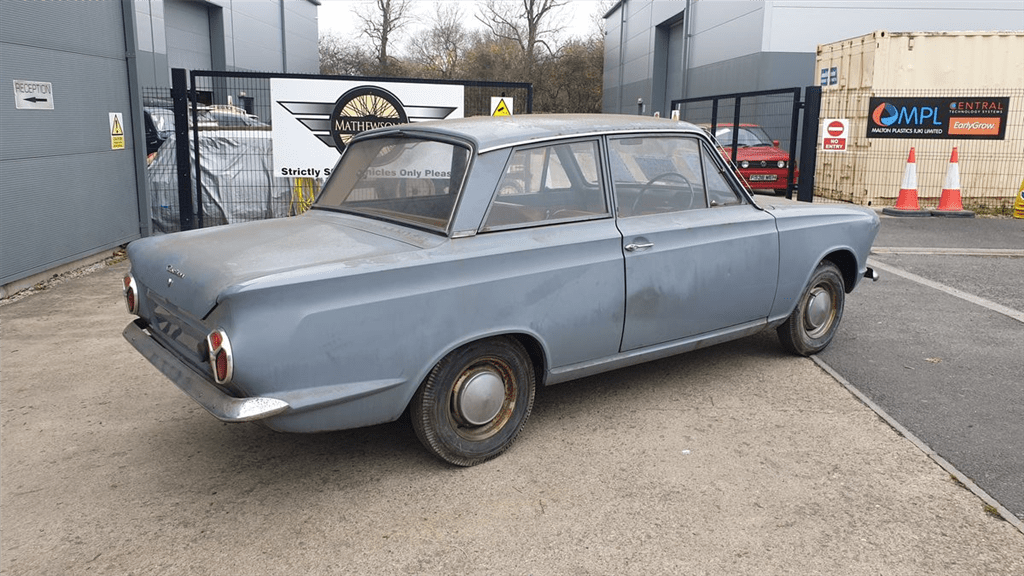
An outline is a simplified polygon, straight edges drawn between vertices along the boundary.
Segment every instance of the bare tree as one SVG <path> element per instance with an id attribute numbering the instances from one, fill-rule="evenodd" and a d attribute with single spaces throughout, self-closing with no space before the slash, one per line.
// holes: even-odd
<path id="1" fill-rule="evenodd" d="M 378 74 L 385 75 L 392 68 L 388 52 L 389 45 L 394 39 L 396 34 L 411 18 L 412 0 L 375 0 L 373 7 L 356 9 L 356 13 L 362 24 L 361 33 L 370 39 L 377 57 L 378 67 Z"/>
<path id="2" fill-rule="evenodd" d="M 518 45 L 511 40 L 499 39 L 478 30 L 470 36 L 470 41 L 464 55 L 463 62 L 460 68 L 460 77 L 476 80 L 526 82 L 532 81 L 525 72 L 523 61 L 524 57 Z"/>
<path id="3" fill-rule="evenodd" d="M 449 79 L 455 76 L 467 47 L 469 35 L 461 22 L 463 11 L 456 5 L 448 5 L 436 3 L 435 12 L 431 19 L 431 28 L 412 46 L 412 59 L 428 76 Z"/>
<path id="4" fill-rule="evenodd" d="M 372 75 L 376 67 L 376 61 L 367 49 L 333 34 L 327 34 L 318 38 L 318 45 L 320 60 L 320 73 L 332 75 Z"/>
<path id="5" fill-rule="evenodd" d="M 584 38 L 575 38 L 563 44 L 555 56 L 540 63 L 542 75 L 547 79 L 536 91 L 535 109 L 539 111 L 550 111 L 580 113 L 600 113 L 602 108 L 603 82 L 603 61 L 604 53 L 603 36 L 596 34 L 592 34 Z"/>
<path id="6" fill-rule="evenodd" d="M 531 74 L 538 57 L 537 50 L 539 46 L 544 47 L 549 54 L 555 51 L 547 42 L 547 36 L 553 35 L 557 30 L 553 27 L 546 27 L 545 18 L 551 15 L 552 11 L 568 3 L 568 0 L 519 0 L 515 2 L 496 0 L 487 0 L 477 18 L 495 37 L 517 43 L 524 56 L 527 72 Z"/>

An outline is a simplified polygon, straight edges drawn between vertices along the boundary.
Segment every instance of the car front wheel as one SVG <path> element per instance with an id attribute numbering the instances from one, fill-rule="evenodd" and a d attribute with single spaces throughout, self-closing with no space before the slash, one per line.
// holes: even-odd
<path id="1" fill-rule="evenodd" d="M 777 328 L 777 333 L 784 348 L 793 353 L 808 356 L 819 352 L 828 346 L 835 334 L 843 313 L 845 298 L 845 293 L 843 277 L 836 265 L 828 261 L 823 261 L 818 265 L 794 310 L 786 322 Z"/>
<path id="2" fill-rule="evenodd" d="M 458 466 L 471 466 L 488 460 L 502 453 L 512 444 L 522 430 L 531 411 L 535 392 L 535 377 L 529 355 L 520 343 L 513 338 L 503 337 L 471 343 L 450 353 L 433 368 L 413 398 L 410 409 L 414 431 L 426 448 L 441 459 Z"/>

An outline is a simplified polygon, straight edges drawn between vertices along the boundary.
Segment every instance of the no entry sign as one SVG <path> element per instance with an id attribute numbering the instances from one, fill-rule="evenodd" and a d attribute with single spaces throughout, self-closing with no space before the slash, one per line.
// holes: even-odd
<path id="1" fill-rule="evenodd" d="M 822 139 L 821 146 L 823 151 L 846 151 L 849 131 L 849 119 L 825 119 L 823 122 Z"/>

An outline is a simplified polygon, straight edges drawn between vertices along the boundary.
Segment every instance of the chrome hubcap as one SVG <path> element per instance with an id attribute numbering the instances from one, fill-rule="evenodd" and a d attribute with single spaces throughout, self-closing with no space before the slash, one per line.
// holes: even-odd
<path id="1" fill-rule="evenodd" d="M 817 337 L 817 335 L 827 330 L 833 316 L 833 298 L 831 293 L 825 288 L 819 286 L 812 289 L 809 295 L 806 309 L 805 320 L 805 325 L 811 337 Z"/>
<path id="2" fill-rule="evenodd" d="M 499 374 L 490 370 L 484 369 L 463 380 L 457 391 L 454 399 L 457 418 L 465 424 L 473 426 L 481 426 L 490 422 L 498 415 L 505 401 L 506 393 L 504 382 Z"/>

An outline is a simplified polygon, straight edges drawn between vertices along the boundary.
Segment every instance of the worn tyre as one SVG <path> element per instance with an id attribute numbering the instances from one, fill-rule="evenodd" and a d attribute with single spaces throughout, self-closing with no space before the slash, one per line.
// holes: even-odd
<path id="1" fill-rule="evenodd" d="M 425 447 L 441 459 L 459 466 L 471 466 L 493 458 L 507 449 L 516 439 L 531 413 L 535 392 L 535 374 L 529 355 L 522 345 L 513 338 L 503 337 L 471 343 L 450 353 L 433 368 L 413 398 L 410 409 L 414 431 Z"/>
<path id="2" fill-rule="evenodd" d="M 777 328 L 778 335 L 784 348 L 791 352 L 806 356 L 819 352 L 828 346 L 835 334 L 843 314 L 845 299 L 845 287 L 843 277 L 836 265 L 828 261 L 822 261 L 817 267 L 802 294 L 795 308 L 786 322 Z"/>

